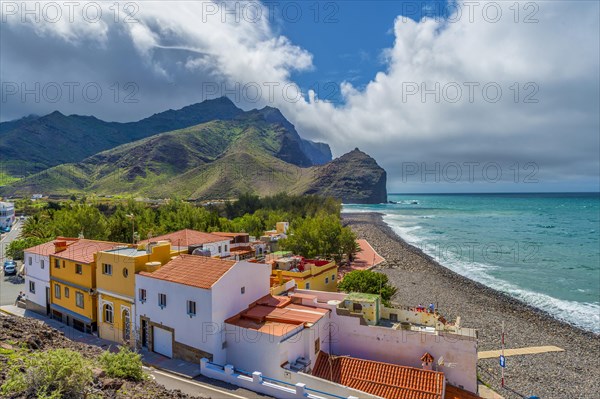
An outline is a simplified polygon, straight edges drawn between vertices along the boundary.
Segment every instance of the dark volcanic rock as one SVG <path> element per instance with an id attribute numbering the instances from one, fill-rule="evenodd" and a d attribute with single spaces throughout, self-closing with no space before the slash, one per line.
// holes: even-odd
<path id="1" fill-rule="evenodd" d="M 371 157 L 357 148 L 352 151 L 315 170 L 315 178 L 305 194 L 316 194 L 338 198 L 344 203 L 383 203 L 387 201 L 386 177 L 386 171 Z"/>

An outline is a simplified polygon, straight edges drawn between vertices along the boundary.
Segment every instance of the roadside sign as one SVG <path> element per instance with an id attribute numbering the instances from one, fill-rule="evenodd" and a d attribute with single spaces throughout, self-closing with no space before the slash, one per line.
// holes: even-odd
<path id="1" fill-rule="evenodd" d="M 504 368 L 506 367 L 505 360 L 505 358 L 502 354 L 499 358 L 499 362 L 501 367 Z"/>

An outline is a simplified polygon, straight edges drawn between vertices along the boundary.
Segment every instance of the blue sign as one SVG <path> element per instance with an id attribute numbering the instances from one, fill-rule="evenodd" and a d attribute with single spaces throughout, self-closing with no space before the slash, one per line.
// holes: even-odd
<path id="1" fill-rule="evenodd" d="M 502 354 L 499 359 L 500 365 L 503 369 L 504 368 L 506 367 L 505 358 Z"/>

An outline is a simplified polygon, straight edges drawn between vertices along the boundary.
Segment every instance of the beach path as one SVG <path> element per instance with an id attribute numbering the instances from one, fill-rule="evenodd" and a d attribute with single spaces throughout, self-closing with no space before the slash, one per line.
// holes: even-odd
<path id="1" fill-rule="evenodd" d="M 357 253 L 353 262 L 348 266 L 343 266 L 339 268 L 339 272 L 340 276 L 341 276 L 354 270 L 367 270 L 377 266 L 385 260 L 382 256 L 377 253 L 369 243 L 366 239 L 357 239 L 356 241 L 360 247 L 361 251 Z"/>
<path id="2" fill-rule="evenodd" d="M 504 349 L 504 356 L 511 356 L 524 355 L 544 353 L 551 352 L 561 352 L 565 350 L 555 346 L 538 346 L 534 347 L 529 347 L 510 349 Z M 484 351 L 478 352 L 478 359 L 484 359 L 495 358 L 500 356 L 502 352 L 501 350 L 492 350 L 490 351 Z"/>

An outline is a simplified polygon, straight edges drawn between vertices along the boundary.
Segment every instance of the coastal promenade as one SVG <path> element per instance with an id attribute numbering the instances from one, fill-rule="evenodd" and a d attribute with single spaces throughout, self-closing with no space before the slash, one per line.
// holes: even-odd
<path id="1" fill-rule="evenodd" d="M 341 266 L 337 272 L 341 279 L 345 274 L 355 270 L 368 270 L 378 266 L 386 260 L 374 250 L 367 240 L 363 239 L 358 239 L 356 240 L 361 249 L 355 256 L 353 262 L 349 265 Z"/>

